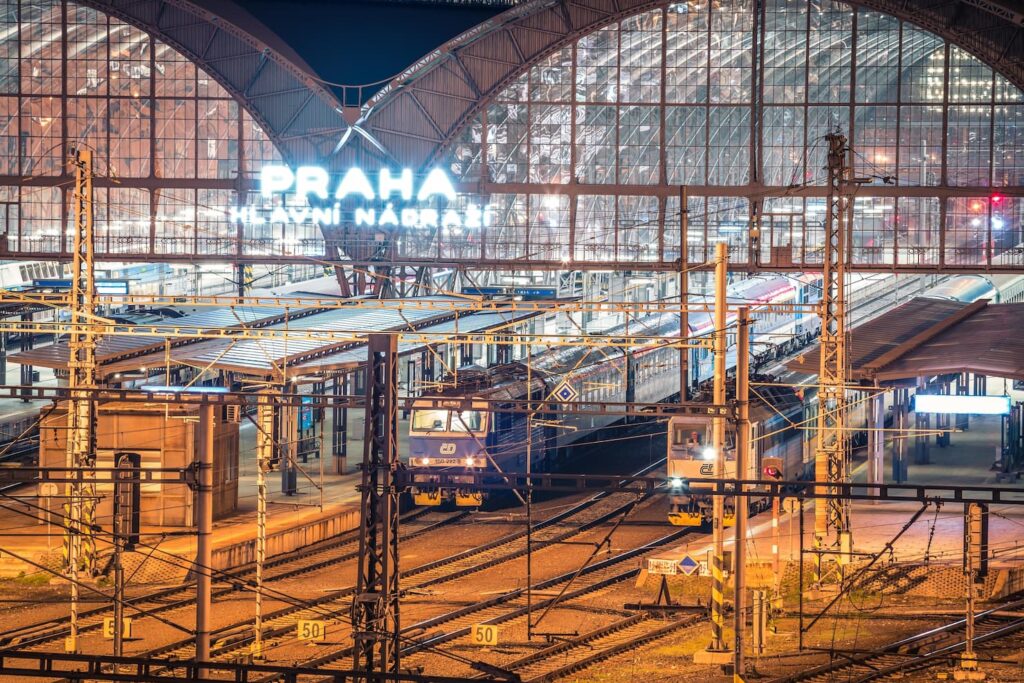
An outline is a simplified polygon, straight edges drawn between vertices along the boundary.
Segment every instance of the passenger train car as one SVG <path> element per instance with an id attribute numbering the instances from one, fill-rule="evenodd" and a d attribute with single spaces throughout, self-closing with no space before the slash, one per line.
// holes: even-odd
<path id="1" fill-rule="evenodd" d="M 758 386 L 759 397 L 751 404 L 752 458 L 744 478 L 752 479 L 776 478 L 793 482 L 812 476 L 815 446 L 813 429 L 800 429 L 796 425 L 815 426 L 817 417 L 818 404 L 814 377 L 804 376 L 804 386 L 796 390 L 783 386 Z M 682 526 L 698 526 L 710 519 L 711 497 L 701 491 L 700 479 L 714 477 L 713 451 L 709 450 L 711 419 L 691 416 L 673 416 L 669 419 L 667 451 L 667 473 L 671 496 L 670 523 Z M 951 277 L 922 293 L 921 297 L 960 301 L 968 304 L 985 298 L 999 303 L 1024 300 L 1024 276 L 987 276 L 965 275 Z M 736 476 L 734 432 L 728 430 L 726 442 L 726 478 Z M 847 424 L 858 428 L 866 425 L 865 403 L 855 402 L 850 408 Z M 851 442 L 855 447 L 866 442 L 866 432 L 853 429 L 850 433 Z M 767 499 L 750 498 L 753 505 L 767 503 Z M 727 512 L 725 523 L 731 523 L 734 517 Z M 711 387 L 704 386 L 699 389 L 710 395 Z M 731 356 L 727 362 L 730 369 L 735 365 Z"/>

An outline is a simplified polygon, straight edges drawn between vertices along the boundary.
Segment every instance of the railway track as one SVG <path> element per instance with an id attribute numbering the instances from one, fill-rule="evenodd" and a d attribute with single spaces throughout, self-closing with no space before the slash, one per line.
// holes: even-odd
<path id="1" fill-rule="evenodd" d="M 402 628 L 405 643 L 400 656 L 407 658 L 468 635 L 475 624 L 502 624 L 527 616 L 527 589 L 519 588 L 496 596 Z M 555 593 L 549 597 L 534 596 L 529 609 L 533 611 L 542 610 L 553 604 L 567 605 L 592 595 L 597 591 L 634 578 L 639 570 L 639 566 L 626 566 L 633 560 L 652 550 L 675 542 L 694 531 L 690 528 L 682 528 L 653 541 L 592 564 L 580 571 L 572 571 L 533 584 L 531 591 Z M 328 670 L 348 667 L 353 648 L 347 647 L 301 663 L 305 667 Z M 276 683 L 282 679 L 270 677 L 259 683 Z M 325 676 L 325 681 L 333 680 L 332 676 Z"/>
<path id="2" fill-rule="evenodd" d="M 612 657 L 630 651 L 681 630 L 707 621 L 706 615 L 689 615 L 685 617 L 665 620 L 655 618 L 648 613 L 640 613 L 578 636 L 552 645 L 539 651 L 501 665 L 502 668 L 518 675 L 524 683 L 538 683 L 557 680 L 590 667 Z"/>
<path id="3" fill-rule="evenodd" d="M 844 658 L 788 676 L 775 679 L 774 683 L 828 683 L 839 680 L 849 683 L 860 683 L 897 677 L 947 662 L 951 656 L 964 650 L 966 621 L 962 619 L 941 627 L 922 632 L 867 653 L 848 655 Z M 1012 636 L 1024 630 L 1024 618 L 1006 613 L 1024 607 L 1024 600 L 1018 600 L 975 614 L 975 644 L 981 644 Z"/>
<path id="4" fill-rule="evenodd" d="M 358 556 L 358 531 L 349 531 L 325 542 L 272 557 L 265 564 L 265 581 L 274 581 L 292 578 L 341 562 L 351 560 Z M 35 624 L 0 633 L 0 648 L 38 649 L 56 641 L 60 641 L 71 631 L 65 618 Z M 135 609 L 150 614 L 161 614 L 194 605 L 194 581 L 126 600 L 126 614 L 132 615 Z M 248 579 L 255 575 L 255 565 L 250 563 L 233 572 L 224 572 L 214 577 L 216 582 L 230 584 L 216 588 L 212 593 L 215 600 L 248 587 Z M 101 629 L 104 617 L 110 616 L 111 607 L 105 605 L 79 612 L 79 633 L 87 633 Z M 468 514 L 464 513 L 419 526 L 402 537 L 407 540 L 454 522 Z M 419 520 L 429 514 L 430 510 L 420 509 L 406 515 L 402 520 L 405 525 Z"/>
<path id="5" fill-rule="evenodd" d="M 503 536 L 480 546 L 402 572 L 402 590 L 420 589 L 465 576 L 523 556 L 526 552 L 526 530 Z M 581 533 L 619 515 L 637 499 L 635 493 L 606 491 L 597 494 L 535 525 L 533 533 L 535 547 L 550 545 Z M 296 619 L 348 618 L 354 586 L 348 586 L 297 606 L 288 606 L 267 614 L 264 619 L 264 647 L 273 647 L 273 641 L 294 635 Z M 212 635 L 214 642 L 210 656 L 217 661 L 228 661 L 247 654 L 249 645 L 254 639 L 252 621 L 243 621 L 215 630 Z M 194 640 L 184 639 L 148 651 L 141 656 L 186 660 L 194 657 Z M 637 475 L 645 474 L 663 465 L 663 459 L 644 467 Z"/>

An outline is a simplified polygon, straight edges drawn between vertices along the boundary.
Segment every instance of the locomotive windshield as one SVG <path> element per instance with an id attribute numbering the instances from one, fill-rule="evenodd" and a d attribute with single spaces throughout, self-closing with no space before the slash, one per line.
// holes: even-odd
<path id="1" fill-rule="evenodd" d="M 446 410 L 420 408 L 412 410 L 411 423 L 411 431 L 424 433 L 436 432 L 461 433 L 480 432 L 484 422 L 481 411 L 471 410 L 453 412 Z"/>
<path id="2" fill-rule="evenodd" d="M 415 431 L 426 432 L 442 432 L 447 431 L 448 415 L 449 411 L 445 410 L 423 409 L 416 409 L 412 411 L 411 424 L 411 429 Z"/>
<path id="3" fill-rule="evenodd" d="M 674 454 L 696 460 L 714 460 L 714 452 L 711 447 L 712 439 L 712 424 L 710 419 L 705 421 L 686 423 L 674 421 L 671 432 L 672 448 Z M 726 458 L 730 460 L 735 457 L 735 431 L 727 426 L 725 434 L 725 442 Z"/>

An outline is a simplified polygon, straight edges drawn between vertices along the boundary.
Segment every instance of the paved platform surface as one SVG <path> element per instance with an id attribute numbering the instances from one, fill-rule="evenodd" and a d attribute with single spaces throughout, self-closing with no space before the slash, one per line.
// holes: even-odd
<path id="1" fill-rule="evenodd" d="M 992 468 L 1000 440 L 1000 416 L 971 416 L 968 431 L 953 433 L 950 447 L 939 448 L 931 438 L 930 464 L 914 464 L 912 436 L 908 450 L 909 466 L 907 483 L 994 486 L 1021 491 L 1015 497 L 1024 500 L 1024 478 L 1014 482 L 997 482 L 997 472 Z M 892 552 L 894 561 L 922 560 L 927 554 L 929 561 L 957 563 L 962 562 L 963 524 L 963 505 L 951 504 L 938 511 L 932 505 L 895 543 Z M 915 503 L 879 503 L 859 501 L 853 504 L 851 515 L 855 551 L 878 553 L 904 526 L 921 506 Z M 995 563 L 1024 563 L 1024 505 L 993 505 L 990 510 L 990 545 Z M 772 561 L 772 514 L 767 510 L 751 520 L 748 529 L 747 551 L 750 562 Z M 779 552 L 781 561 L 795 560 L 800 554 L 799 514 L 787 514 L 782 510 L 779 520 Z M 687 554 L 704 560 L 711 547 L 708 537 L 701 534 L 699 539 L 649 557 L 680 560 Z M 1014 402 L 1024 400 L 1024 392 L 1013 391 L 1000 379 L 988 378 L 989 395 L 1003 395 L 1005 389 Z M 814 502 L 808 501 L 804 505 L 805 548 L 813 548 Z M 865 454 L 861 452 L 854 457 L 854 481 L 866 481 Z M 886 445 L 884 474 L 886 483 L 892 483 L 891 440 Z M 733 529 L 726 528 L 726 550 L 730 551 L 734 544 Z"/>

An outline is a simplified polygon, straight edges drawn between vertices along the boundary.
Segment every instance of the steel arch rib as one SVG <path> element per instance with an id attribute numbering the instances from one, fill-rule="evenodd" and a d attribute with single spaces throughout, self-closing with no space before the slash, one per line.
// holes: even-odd
<path id="1" fill-rule="evenodd" d="M 210 75 L 247 110 L 288 160 L 294 162 L 313 162 L 325 157 L 330 146 L 318 148 L 315 142 L 317 136 L 334 138 L 347 127 L 342 115 L 341 103 L 310 74 L 270 46 L 231 22 L 230 17 L 219 16 L 187 0 L 73 0 L 77 4 L 87 6 L 126 22 L 174 48 Z M 256 88 L 263 81 L 276 85 L 265 91 Z M 306 97 L 296 97 L 296 93 L 307 93 Z"/>
<path id="2" fill-rule="evenodd" d="M 618 0 L 614 11 L 609 11 L 610 3 L 599 0 L 535 0 L 514 8 L 470 30 L 423 57 L 398 76 L 365 106 L 363 118 L 365 127 L 385 137 L 382 143 L 402 144 L 398 137 L 388 140 L 390 124 L 413 112 L 402 110 L 402 96 L 428 79 L 445 80 L 439 71 L 454 58 L 481 94 L 475 102 L 467 102 L 463 95 L 449 92 L 444 103 L 459 112 L 453 125 L 445 127 L 420 108 L 413 113 L 433 131 L 443 130 L 443 137 L 426 152 L 421 146 L 408 148 L 409 155 L 402 155 L 410 166 L 423 167 L 436 162 L 449 145 L 494 97 L 531 67 L 566 45 L 604 26 L 638 13 L 672 4 L 670 0 Z M 1018 88 L 1024 88 L 1024 15 L 1000 10 L 1000 5 L 986 0 L 960 0 L 954 3 L 923 0 L 842 0 L 849 6 L 882 12 L 915 25 L 967 51 L 1005 77 Z M 949 20 L 955 8 L 961 18 L 955 23 Z M 431 84 L 430 91 L 443 96 L 436 84 Z"/>

